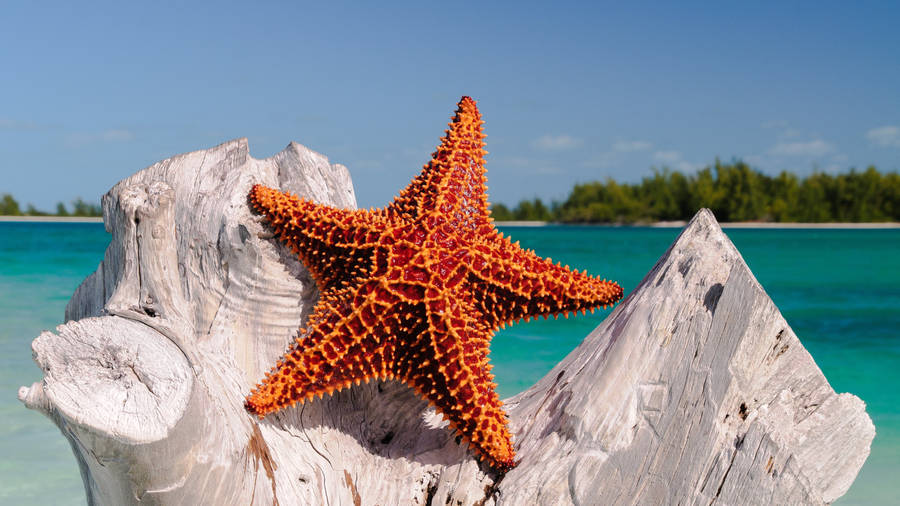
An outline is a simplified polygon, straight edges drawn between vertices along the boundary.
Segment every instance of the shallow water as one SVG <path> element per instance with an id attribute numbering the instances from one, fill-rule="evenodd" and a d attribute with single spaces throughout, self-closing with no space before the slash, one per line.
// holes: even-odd
<path id="1" fill-rule="evenodd" d="M 837 392 L 852 392 L 863 399 L 878 431 L 870 456 L 852 489 L 838 504 L 893 504 L 900 496 L 900 420 L 897 389 L 900 384 L 900 271 L 896 258 L 900 252 L 900 230 L 781 230 L 729 229 L 727 233 Z M 40 372 L 31 360 L 30 341 L 42 331 L 61 323 L 66 302 L 82 279 L 95 269 L 110 238 L 98 224 L 0 223 L 0 462 L 0 504 L 84 504 L 84 492 L 75 460 L 65 439 L 45 417 L 24 408 L 16 398 L 17 388 L 40 379 Z M 634 288 L 680 232 L 673 229 L 579 227 L 508 228 L 503 231 L 538 253 L 619 282 L 627 292 Z M 608 314 L 600 311 L 593 315 L 520 324 L 499 332 L 492 344 L 492 359 L 501 397 L 508 397 L 530 386 L 567 354 Z"/>

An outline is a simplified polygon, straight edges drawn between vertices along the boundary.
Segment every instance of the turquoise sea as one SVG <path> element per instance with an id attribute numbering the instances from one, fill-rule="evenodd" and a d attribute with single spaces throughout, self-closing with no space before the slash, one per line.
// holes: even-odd
<path id="1" fill-rule="evenodd" d="M 864 399 L 877 431 L 871 454 L 853 487 L 838 504 L 900 504 L 900 334 L 900 230 L 819 230 L 730 229 L 726 231 L 837 392 L 851 392 Z M 0 223 L 0 504 L 84 504 L 84 494 L 77 466 L 67 442 L 47 418 L 24 408 L 16 398 L 18 387 L 41 379 L 39 371 L 31 359 L 30 343 L 42 330 L 52 329 L 62 321 L 65 304 L 81 280 L 97 268 L 109 239 L 101 224 Z M 538 228 L 504 228 L 504 232 L 545 256 L 620 282 L 627 292 L 633 289 L 680 232 L 674 229 L 579 227 L 550 227 Z M 502 398 L 526 389 L 576 346 L 606 315 L 601 313 L 581 317 L 519 324 L 499 333 L 492 343 L 492 357 Z"/>

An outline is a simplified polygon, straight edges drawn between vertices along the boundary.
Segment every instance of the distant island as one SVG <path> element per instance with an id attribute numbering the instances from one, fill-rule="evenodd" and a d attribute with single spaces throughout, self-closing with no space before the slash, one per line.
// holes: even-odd
<path id="1" fill-rule="evenodd" d="M 102 206 L 86 202 L 79 197 L 72 202 L 71 211 L 61 201 L 57 204 L 55 213 L 46 212 L 35 208 L 32 204 L 28 204 L 23 212 L 20 205 L 12 195 L 5 193 L 0 195 L 0 216 L 19 216 L 42 217 L 102 217 Z"/>
<path id="2" fill-rule="evenodd" d="M 872 165 L 862 172 L 852 169 L 846 173 L 834 175 L 817 171 L 802 179 L 785 170 L 773 178 L 740 161 L 725 164 L 718 160 L 713 164 L 691 175 L 665 169 L 653 169 L 653 175 L 636 184 L 618 183 L 612 179 L 577 184 L 565 201 L 545 205 L 539 198 L 521 201 L 512 209 L 501 203 L 492 204 L 492 215 L 496 221 L 614 224 L 631 224 L 689 220 L 700 208 L 710 208 L 720 222 L 820 223 L 875 222 L 900 222 L 900 175 L 896 172 L 881 173 Z"/>
<path id="3" fill-rule="evenodd" d="M 578 224 L 632 224 L 687 221 L 701 208 L 710 208 L 720 222 L 805 223 L 855 223 L 900 222 L 900 175 L 896 172 L 881 173 L 872 165 L 862 172 L 852 169 L 845 173 L 834 175 L 818 171 L 802 179 L 790 172 L 784 171 L 773 177 L 752 168 L 742 161 L 723 163 L 717 160 L 714 164 L 689 175 L 667 169 L 653 169 L 653 175 L 642 179 L 639 184 L 619 183 L 610 178 L 600 181 L 576 184 L 566 200 L 545 205 L 540 198 L 521 201 L 512 209 L 500 202 L 491 206 L 492 215 L 497 222 L 552 222 Z M 57 205 L 55 213 L 40 211 L 29 203 L 23 211 L 13 195 L 0 193 L 0 216 L 51 217 L 102 217 L 102 207 L 77 198 L 68 209 L 61 201 Z"/>

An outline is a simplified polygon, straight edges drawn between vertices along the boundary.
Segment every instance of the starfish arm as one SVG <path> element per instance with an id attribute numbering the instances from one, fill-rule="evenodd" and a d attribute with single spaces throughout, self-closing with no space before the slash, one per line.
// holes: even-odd
<path id="1" fill-rule="evenodd" d="M 499 469 L 508 469 L 514 466 L 514 453 L 506 415 L 499 398 L 488 361 L 489 345 L 492 333 L 481 323 L 480 316 L 471 302 L 456 294 L 450 297 L 432 300 L 426 303 L 430 329 L 410 357 L 409 366 L 401 369 L 408 384 L 427 399 L 449 422 L 451 427 L 467 440 L 471 449 L 492 466 Z"/>
<path id="2" fill-rule="evenodd" d="M 364 285 L 356 290 L 346 289 L 323 294 L 309 319 L 307 330 L 301 330 L 292 347 L 247 397 L 245 405 L 248 410 L 261 418 L 267 414 L 310 399 L 317 395 L 321 396 L 371 379 L 393 377 L 395 342 L 391 334 L 391 323 L 378 315 L 383 311 L 376 300 L 365 297 L 370 288 Z"/>
<path id="3" fill-rule="evenodd" d="M 476 306 L 485 316 L 485 322 L 493 328 L 501 327 L 523 319 L 534 317 L 555 315 L 588 310 L 613 305 L 623 297 L 623 289 L 617 283 L 589 275 L 540 257 L 532 251 L 524 249 L 496 232 L 489 239 L 474 247 L 469 258 L 471 271 L 477 283 L 483 286 L 477 293 Z"/>
<path id="4" fill-rule="evenodd" d="M 248 195 L 253 208 L 265 216 L 279 239 L 286 243 L 310 271 L 320 290 L 336 287 L 367 273 L 370 269 L 374 247 L 384 226 L 382 218 L 364 211 L 340 209 L 299 198 L 292 194 L 255 184 Z"/>
<path id="5" fill-rule="evenodd" d="M 384 211 L 388 214 L 403 215 L 409 218 L 430 220 L 429 228 L 441 222 L 449 222 L 456 229 L 472 232 L 482 225 L 490 222 L 486 190 L 486 180 L 484 164 L 484 145 L 483 121 L 474 100 L 469 97 L 463 97 L 440 145 L 429 163 L 424 166 L 423 170 Z"/>

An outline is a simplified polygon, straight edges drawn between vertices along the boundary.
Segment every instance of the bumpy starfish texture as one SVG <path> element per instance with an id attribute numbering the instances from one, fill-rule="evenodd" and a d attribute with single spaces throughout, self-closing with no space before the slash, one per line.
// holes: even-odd
<path id="1" fill-rule="evenodd" d="M 498 328 L 518 320 L 609 306 L 623 297 L 621 286 L 556 264 L 514 244 L 495 229 L 489 213 L 485 184 L 483 124 L 474 99 L 463 97 L 440 145 L 425 168 L 388 207 L 374 211 L 336 209 L 256 184 L 248 195 L 254 209 L 264 215 L 277 236 L 296 253 L 315 279 L 321 295 L 305 329 L 300 331 L 292 347 L 247 398 L 245 408 L 259 416 L 372 379 L 397 379 L 406 383 L 433 405 L 466 440 L 479 457 L 502 472 L 516 465 L 507 418 L 497 394 L 488 358 L 490 339 Z"/>

